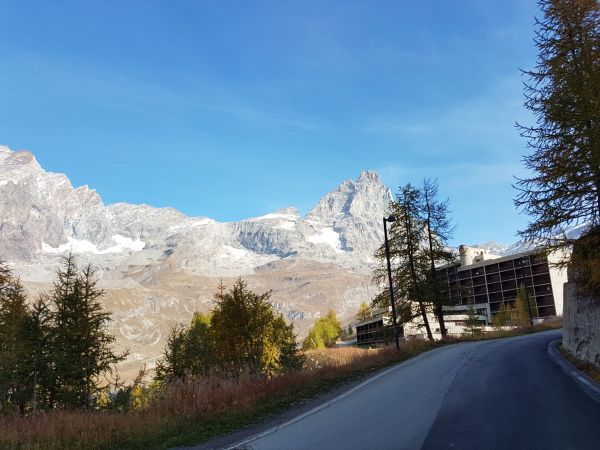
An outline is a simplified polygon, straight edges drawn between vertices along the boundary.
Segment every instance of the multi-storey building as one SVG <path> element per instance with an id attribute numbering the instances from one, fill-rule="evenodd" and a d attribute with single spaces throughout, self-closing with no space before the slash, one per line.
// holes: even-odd
<path id="1" fill-rule="evenodd" d="M 487 308 L 488 321 L 504 305 L 509 307 L 513 305 L 520 286 L 525 286 L 530 300 L 537 307 L 537 316 L 541 318 L 562 315 L 563 297 L 563 285 L 567 280 L 566 270 L 554 266 L 560 256 L 555 254 L 548 257 L 538 251 L 532 250 L 499 258 L 487 255 L 482 250 L 460 246 L 460 261 L 438 268 L 438 274 L 445 287 L 445 294 L 454 300 L 457 306 L 475 305 L 479 308 Z"/>
<path id="2" fill-rule="evenodd" d="M 393 340 L 393 329 L 389 328 L 392 322 L 390 314 L 391 307 L 387 307 L 385 308 L 380 308 L 372 311 L 372 317 L 356 324 L 357 345 L 384 345 Z M 399 326 L 399 331 L 403 336 L 403 328 Z"/>
<path id="3" fill-rule="evenodd" d="M 509 309 L 513 307 L 520 287 L 525 285 L 531 304 L 536 306 L 536 320 L 562 315 L 563 301 L 563 285 L 567 280 L 566 269 L 558 268 L 555 264 L 563 255 L 552 254 L 548 257 L 536 250 L 518 253 L 503 257 L 488 254 L 484 250 L 464 246 L 460 246 L 460 260 L 438 268 L 438 274 L 445 288 L 443 293 L 451 298 L 456 306 L 444 307 L 445 328 L 449 334 L 461 334 L 464 330 L 467 307 L 472 304 L 482 325 L 490 324 L 494 314 L 498 312 L 503 304 Z M 392 341 L 391 320 L 389 310 L 385 308 L 376 311 L 373 317 L 356 325 L 358 345 L 381 345 Z M 421 317 L 416 317 L 413 321 L 399 325 L 399 334 L 404 337 L 425 335 Z M 434 338 L 441 339 L 441 333 L 435 316 L 429 312 L 428 319 Z"/>

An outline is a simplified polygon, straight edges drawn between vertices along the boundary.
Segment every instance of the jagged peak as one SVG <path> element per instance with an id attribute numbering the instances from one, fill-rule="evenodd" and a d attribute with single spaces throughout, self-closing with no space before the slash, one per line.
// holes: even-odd
<path id="1" fill-rule="evenodd" d="M 39 166 L 35 157 L 30 151 L 24 150 L 19 150 L 13 151 L 8 147 L 4 146 L 0 146 L 0 159 L 5 165 L 12 166 L 18 166 L 27 165 L 33 163 Z"/>
<path id="2" fill-rule="evenodd" d="M 370 170 L 362 170 L 357 180 L 355 181 L 358 183 L 362 183 L 366 182 L 371 183 L 381 184 L 381 180 L 379 176 L 376 171 Z"/>
<path id="3" fill-rule="evenodd" d="M 382 184 L 378 174 L 374 171 L 368 170 L 362 170 L 356 181 L 348 180 L 341 183 L 333 190 L 320 199 L 319 203 L 308 213 L 307 217 L 312 218 L 318 218 L 328 221 L 332 221 L 347 217 L 359 217 L 365 219 L 384 210 L 388 203 L 390 195 L 389 190 Z"/>

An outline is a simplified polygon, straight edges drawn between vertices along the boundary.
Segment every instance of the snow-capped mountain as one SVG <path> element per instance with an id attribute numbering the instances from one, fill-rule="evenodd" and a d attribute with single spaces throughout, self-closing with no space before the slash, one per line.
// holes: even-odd
<path id="1" fill-rule="evenodd" d="M 498 256 L 504 256 L 510 247 L 510 246 L 498 243 L 494 241 L 487 241 L 489 242 L 474 244 L 468 246 L 484 250 L 487 253 Z"/>
<path id="2" fill-rule="evenodd" d="M 43 261 L 46 256 L 72 251 L 102 262 L 104 269 L 112 269 L 135 253 L 137 259 L 170 260 L 187 271 L 202 275 L 217 276 L 250 273 L 255 267 L 277 259 L 294 255 L 350 267 L 366 265 L 383 237 L 379 220 L 389 203 L 390 193 L 374 172 L 363 172 L 356 181 L 347 180 L 326 196 L 303 218 L 293 207 L 234 223 L 221 223 L 205 217 L 188 217 L 173 209 L 121 203 L 105 206 L 96 191 L 85 186 L 74 188 L 66 176 L 44 171 L 31 153 L 0 147 L 0 255 L 10 261 L 28 262 Z"/>
<path id="3" fill-rule="evenodd" d="M 252 289 L 262 292 L 272 290 L 271 300 L 274 307 L 295 324 L 298 333 L 301 337 L 317 317 L 333 308 L 342 320 L 352 320 L 361 302 L 369 302 L 378 291 L 371 281 L 374 252 L 383 240 L 382 221 L 392 195 L 374 172 L 363 171 L 356 180 L 347 180 L 324 196 L 308 214 L 303 216 L 292 207 L 237 222 L 223 223 L 207 217 L 189 217 L 174 209 L 122 203 L 105 205 L 97 192 L 87 186 L 73 187 L 66 175 L 46 172 L 31 153 L 0 147 L 0 259 L 7 261 L 32 293 L 49 288 L 61 255 L 73 251 L 81 264 L 91 263 L 97 270 L 107 294 L 102 298 L 106 308 L 112 312 L 112 325 L 118 346 L 132 350 L 129 361 L 121 367 L 122 373 L 133 372 L 143 360 L 150 365 L 162 351 L 170 328 L 177 322 L 187 322 L 194 311 L 210 311 L 218 282 L 221 278 L 226 285 L 242 274 Z"/>

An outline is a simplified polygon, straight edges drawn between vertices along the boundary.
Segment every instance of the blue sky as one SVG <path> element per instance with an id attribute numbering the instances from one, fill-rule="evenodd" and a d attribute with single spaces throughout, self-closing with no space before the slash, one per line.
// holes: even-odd
<path id="1" fill-rule="evenodd" d="M 223 221 L 238 220 L 292 205 L 304 213 L 343 180 L 357 177 L 362 169 L 375 169 L 392 191 L 408 181 L 419 183 L 424 176 L 439 178 L 441 194 L 449 197 L 457 228 L 453 244 L 493 241 L 511 243 L 526 220 L 513 206 L 512 176 L 525 174 L 521 161 L 527 146 L 514 127 L 515 121 L 531 123 L 532 119 L 522 106 L 522 78 L 518 68 L 532 68 L 536 59 L 532 28 L 537 9 L 535 2 L 518 0 L 392 1 L 59 1 L 0 1 L 0 144 L 32 151 L 45 169 L 68 174 L 74 185 L 86 184 L 98 190 L 106 204 L 121 201 L 174 207 L 189 215 L 208 216 Z"/>

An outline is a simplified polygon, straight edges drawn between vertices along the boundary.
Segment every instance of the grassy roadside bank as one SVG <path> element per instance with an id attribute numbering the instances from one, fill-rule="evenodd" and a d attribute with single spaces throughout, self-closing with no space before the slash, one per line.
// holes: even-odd
<path id="1" fill-rule="evenodd" d="M 213 378 L 191 382 L 174 384 L 165 389 L 146 408 L 126 413 L 108 412 L 55 411 L 33 417 L 0 418 L 0 448 L 23 449 L 67 449 L 71 448 L 122 449 L 159 449 L 202 442 L 271 416 L 341 385 L 361 378 L 389 365 L 400 362 L 437 347 L 457 342 L 508 337 L 559 328 L 560 322 L 516 329 L 491 332 L 483 335 L 449 339 L 443 342 L 432 343 L 420 340 L 404 342 L 399 352 L 392 347 L 376 349 L 338 348 L 306 352 L 305 370 L 288 373 L 271 378 L 246 378 L 236 382 Z"/>
<path id="2" fill-rule="evenodd" d="M 578 358 L 570 352 L 561 344 L 559 344 L 558 348 L 562 355 L 578 369 L 587 375 L 596 382 L 600 384 L 600 369 L 588 362 Z"/>

